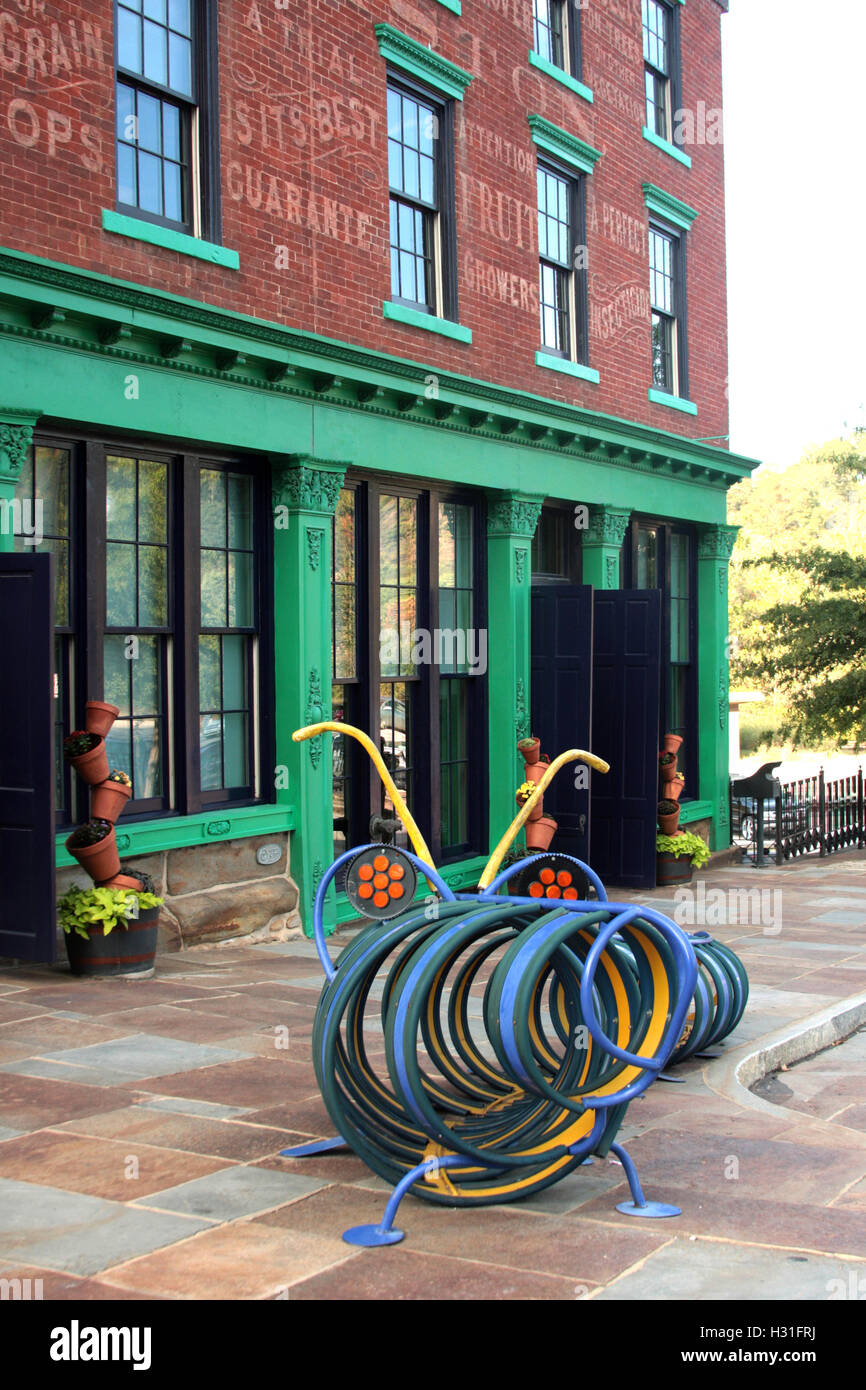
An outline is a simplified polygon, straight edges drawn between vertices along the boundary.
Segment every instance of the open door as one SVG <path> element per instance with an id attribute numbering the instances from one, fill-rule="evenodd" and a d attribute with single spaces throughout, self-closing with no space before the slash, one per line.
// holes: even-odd
<path id="1" fill-rule="evenodd" d="M 20 554 L 1 552 L 0 557 L 0 823 L 0 862 L 4 879 L 0 899 L 0 956 L 51 963 L 56 953 L 54 810 L 53 614 L 52 556 L 47 553 Z"/>
<path id="2" fill-rule="evenodd" d="M 570 747 L 596 751 L 591 744 L 593 622 L 592 586 L 561 584 L 533 584 L 531 599 L 531 732 L 541 739 L 541 750 L 553 758 Z M 550 850 L 572 854 L 590 863 L 589 788 L 574 785 L 587 779 L 589 768 L 576 764 L 561 771 L 544 795 L 544 812 L 556 819 L 558 826 Z"/>
<path id="3" fill-rule="evenodd" d="M 655 590 L 597 591 L 594 596 L 593 716 L 590 750 L 610 763 L 610 773 L 592 778 L 591 811 L 593 834 L 592 866 L 604 881 L 635 888 L 655 886 L 661 636 L 661 591 Z"/>

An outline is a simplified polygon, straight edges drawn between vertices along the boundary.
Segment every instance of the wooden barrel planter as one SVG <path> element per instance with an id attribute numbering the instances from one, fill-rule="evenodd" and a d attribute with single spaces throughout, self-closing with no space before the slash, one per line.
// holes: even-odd
<path id="1" fill-rule="evenodd" d="M 656 882 L 657 886 L 678 885 L 689 883 L 692 879 L 693 869 L 690 856 L 684 855 L 676 856 L 668 852 L 658 852 L 657 857 L 657 873 Z"/>
<path id="2" fill-rule="evenodd" d="M 79 976 L 104 977 L 145 973 L 153 968 L 156 954 L 159 906 L 142 910 L 137 918 L 129 919 L 126 927 L 117 926 L 106 937 L 102 926 L 90 926 L 88 940 L 73 932 L 66 933 L 65 941 L 72 974 Z"/>

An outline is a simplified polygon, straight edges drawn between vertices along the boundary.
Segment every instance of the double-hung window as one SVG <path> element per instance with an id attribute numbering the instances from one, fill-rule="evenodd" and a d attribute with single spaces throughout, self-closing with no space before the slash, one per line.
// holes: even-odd
<path id="1" fill-rule="evenodd" d="M 681 107 L 679 13 L 679 5 L 661 0 L 642 0 L 642 19 L 645 99 L 645 114 L 644 137 L 690 168 L 691 160 L 679 147 L 677 140 L 677 113 Z"/>
<path id="2" fill-rule="evenodd" d="M 453 193 L 449 145 L 450 123 L 448 107 L 421 89 L 393 79 L 388 83 L 388 160 L 389 176 L 391 301 L 417 311 L 444 318 L 456 318 L 456 302 L 453 245 Z"/>
<path id="3" fill-rule="evenodd" d="M 194 236 L 216 238 L 218 231 L 219 160 L 215 116 L 216 102 L 212 93 L 216 63 L 216 6 L 197 0 L 115 0 L 117 210 Z"/>
<path id="4" fill-rule="evenodd" d="M 540 336 L 542 351 L 571 361 L 586 362 L 587 352 L 586 267 L 577 263 L 576 249 L 583 243 L 582 227 L 584 223 L 583 188 L 582 180 L 569 175 L 555 166 L 539 161 L 537 175 L 539 262 Z"/>
<path id="5" fill-rule="evenodd" d="M 109 764 L 128 773 L 133 785 L 126 817 L 184 814 L 271 798 L 265 769 L 273 767 L 271 693 L 272 640 L 262 617 L 262 595 L 270 581 L 269 493 L 262 473 L 239 461 L 206 458 L 112 440 L 71 440 L 37 436 L 15 493 L 21 500 L 40 500 L 44 537 L 41 547 L 55 553 L 55 705 L 58 754 L 56 804 L 58 826 L 73 823 L 87 814 L 86 798 L 58 756 L 64 732 L 83 725 L 85 700 L 102 697 L 120 712 L 106 741 Z"/>
<path id="6" fill-rule="evenodd" d="M 533 0 L 533 18 L 532 45 L 529 56 L 530 63 L 546 72 L 589 101 L 593 100 L 592 91 L 581 82 L 582 60 L 580 20 L 580 6 L 577 0 Z"/>
<path id="7" fill-rule="evenodd" d="M 665 402 L 694 414 L 696 409 L 688 399 L 688 360 L 686 282 L 686 243 L 688 231 L 698 214 L 695 210 L 665 191 L 650 184 L 643 184 L 644 196 L 648 211 L 648 247 L 651 324 L 651 374 L 650 399 L 657 400 L 660 393 Z"/>

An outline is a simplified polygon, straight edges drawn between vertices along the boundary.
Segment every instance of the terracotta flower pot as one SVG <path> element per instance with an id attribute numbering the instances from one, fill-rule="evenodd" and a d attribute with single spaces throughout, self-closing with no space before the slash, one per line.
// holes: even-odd
<path id="1" fill-rule="evenodd" d="M 662 751 L 677 753 L 683 741 L 682 737 L 677 735 L 668 733 L 663 736 L 662 745 Z"/>
<path id="2" fill-rule="evenodd" d="M 91 793 L 91 819 L 108 820 L 113 826 L 124 810 L 126 802 L 131 795 L 132 788 L 116 781 L 108 780 L 94 787 Z"/>
<path id="3" fill-rule="evenodd" d="M 549 768 L 549 764 L 545 762 L 535 762 L 537 763 L 525 766 L 525 780 L 536 784 L 541 781 Z"/>
<path id="4" fill-rule="evenodd" d="M 104 702 L 91 700 L 87 702 L 86 707 L 85 728 L 87 732 L 97 734 L 102 738 L 106 737 L 119 713 L 119 707 Z"/>
<path id="5" fill-rule="evenodd" d="M 540 739 L 536 738 L 520 739 L 517 745 L 518 751 L 525 764 L 531 765 L 538 762 L 540 751 Z"/>
<path id="6" fill-rule="evenodd" d="M 663 765 L 660 763 L 659 770 L 660 782 L 667 783 L 673 780 L 677 775 L 677 765 L 676 754 L 669 765 Z"/>
<path id="7" fill-rule="evenodd" d="M 678 773 L 677 776 L 666 784 L 665 789 L 665 793 L 667 798 L 675 801 L 679 799 L 684 788 L 684 778 Z"/>
<path id="8" fill-rule="evenodd" d="M 111 878 L 103 882 L 96 883 L 98 887 L 105 887 L 115 889 L 127 889 L 137 892 L 144 891 L 143 880 L 135 874 L 121 870 Z"/>
<path id="9" fill-rule="evenodd" d="M 65 842 L 67 850 L 96 883 L 103 883 L 111 879 L 120 872 L 120 863 L 114 827 L 99 843 L 83 846 L 74 846 L 71 842 L 74 838 L 75 831 Z"/>
<path id="10" fill-rule="evenodd" d="M 543 796 L 534 806 L 530 813 L 527 823 L 533 823 L 538 821 L 543 815 Z M 525 803 L 518 795 L 516 799 L 518 806 L 522 808 Z"/>
<path id="11" fill-rule="evenodd" d="M 535 851 L 544 851 L 548 849 L 553 836 L 558 827 L 557 822 L 548 816 L 541 816 L 537 822 L 531 822 L 527 823 L 526 836 L 527 849 Z"/>
<path id="12" fill-rule="evenodd" d="M 69 759 L 70 764 L 86 784 L 97 785 L 108 779 L 109 771 L 108 759 L 104 740 L 101 736 L 99 741 L 92 749 L 85 753 Z"/>
<path id="13" fill-rule="evenodd" d="M 669 835 L 673 835 L 677 832 L 681 809 L 678 805 L 675 812 L 667 814 L 658 813 L 657 818 L 659 828 L 662 834 Z"/>

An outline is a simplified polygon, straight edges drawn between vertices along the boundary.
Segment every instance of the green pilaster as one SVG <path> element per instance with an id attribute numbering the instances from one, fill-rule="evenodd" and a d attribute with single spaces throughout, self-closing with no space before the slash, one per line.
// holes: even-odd
<path id="1" fill-rule="evenodd" d="M 487 534 L 489 614 L 489 704 L 490 834 L 491 848 L 496 845 L 516 813 L 515 791 L 523 777 L 515 742 L 530 733 L 530 629 L 531 543 L 541 510 L 543 498 L 516 492 L 491 494 L 488 504 Z"/>
<path id="2" fill-rule="evenodd" d="M 728 783 L 729 777 L 728 706 L 728 564 L 738 531 L 737 527 L 720 524 L 706 527 L 699 534 L 697 567 L 698 643 L 699 798 L 712 804 L 711 849 L 726 848 L 730 843 Z"/>
<path id="3" fill-rule="evenodd" d="M 331 586 L 332 520 L 347 465 L 301 455 L 271 457 L 275 536 L 276 800 L 296 805 L 297 825 L 291 844 L 291 872 L 299 888 L 299 908 L 306 934 L 312 934 L 312 907 L 318 883 L 333 859 L 331 734 L 298 743 L 291 741 L 293 729 L 331 717 Z M 336 920 L 334 891 L 330 891 L 325 914 L 326 927 L 332 931 Z"/>
<path id="4" fill-rule="evenodd" d="M 0 551 L 12 551 L 14 547 L 14 534 L 12 504 L 14 500 L 15 490 L 28 449 L 32 443 L 33 427 L 41 412 L 32 412 L 0 407 L 0 503 L 5 504 L 0 507 Z"/>
<path id="5" fill-rule="evenodd" d="M 596 589 L 615 590 L 621 588 L 620 561 L 622 544 L 631 515 L 630 511 L 603 505 L 589 507 L 588 525 L 584 532 L 582 542 L 582 576 L 584 584 L 592 584 Z"/>

